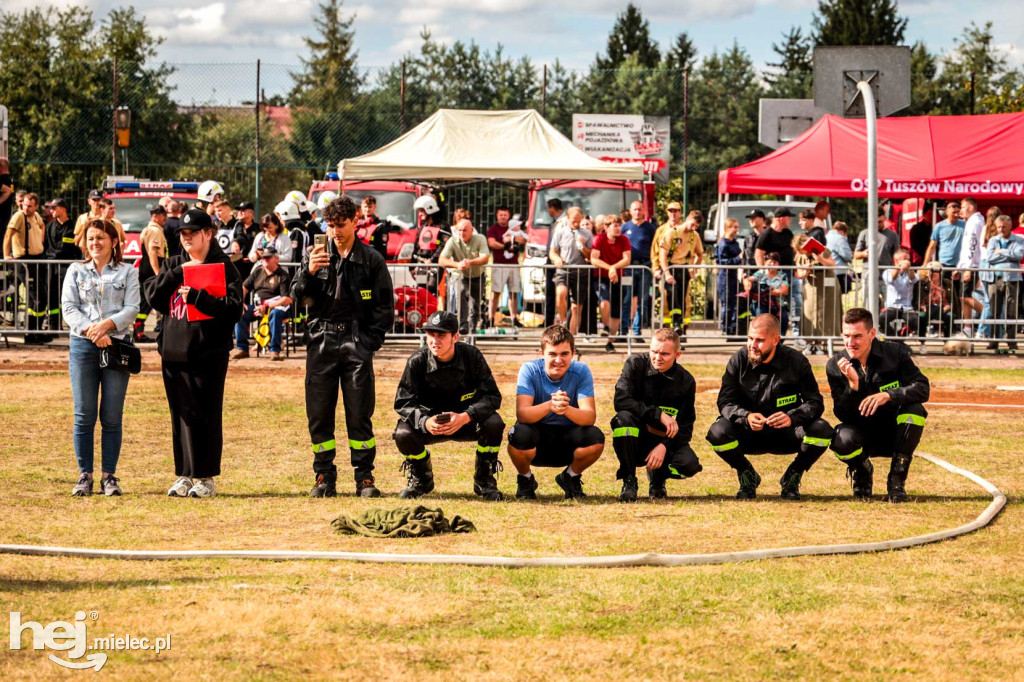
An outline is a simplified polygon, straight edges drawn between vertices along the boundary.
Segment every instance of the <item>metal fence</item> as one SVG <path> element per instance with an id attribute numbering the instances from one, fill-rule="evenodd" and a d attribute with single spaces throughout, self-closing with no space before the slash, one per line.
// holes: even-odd
<path id="1" fill-rule="evenodd" d="M 432 263 L 392 263 L 388 265 L 395 288 L 395 322 L 388 339 L 420 341 L 420 325 L 436 310 L 450 310 L 458 316 L 465 340 L 475 343 L 535 344 L 544 328 L 558 321 L 566 324 L 584 347 L 612 344 L 614 350 L 632 350 L 654 330 L 665 326 L 683 332 L 687 343 L 707 346 L 745 339 L 749 320 L 762 312 L 779 316 L 784 335 L 805 352 L 831 352 L 841 339 L 841 316 L 846 309 L 864 306 L 866 289 L 861 274 L 845 268 L 779 266 L 771 269 L 709 265 L 675 266 L 669 269 L 674 282 L 645 266 L 628 267 L 614 283 L 590 265 L 555 266 L 536 256 L 518 265 L 488 265 L 475 277 Z M 991 268 L 972 270 L 968 279 L 953 269 L 912 269 L 900 276 L 895 268 L 883 268 L 881 311 L 876 327 L 883 336 L 911 343 L 924 351 L 927 343 L 957 339 L 993 350 L 1016 350 L 1018 328 L 1024 326 L 1024 284 L 1013 279 L 1020 271 Z M 23 260 L 0 262 L 0 335 L 67 336 L 59 310 L 63 278 L 71 261 Z M 304 310 L 297 301 L 289 333 L 301 334 Z M 282 267 L 293 274 L 299 263 L 284 263 Z"/>

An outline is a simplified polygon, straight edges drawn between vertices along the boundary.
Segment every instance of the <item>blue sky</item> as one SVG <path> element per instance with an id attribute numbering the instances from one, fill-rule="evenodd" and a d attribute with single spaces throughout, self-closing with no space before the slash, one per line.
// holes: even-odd
<path id="1" fill-rule="evenodd" d="M 570 67 L 586 68 L 603 49 L 616 16 L 627 6 L 623 0 L 439 0 L 346 0 L 345 13 L 356 13 L 356 42 L 361 66 L 386 66 L 420 45 L 419 33 L 425 25 L 439 41 L 471 40 L 492 51 L 501 42 L 508 56 L 528 56 L 537 64 L 560 62 Z M 295 65 L 303 52 L 302 37 L 313 34 L 316 0 L 135 0 L 132 4 L 146 17 L 154 32 L 166 38 L 159 48 L 160 58 L 175 63 L 251 63 L 260 58 L 266 64 Z M 636 3 L 650 23 L 653 37 L 665 48 L 680 31 L 686 30 L 702 55 L 740 43 L 760 67 L 773 58 L 771 47 L 793 25 L 808 31 L 816 0 L 724 0 L 697 2 L 690 0 L 641 0 Z M 908 43 L 923 39 L 933 51 L 950 48 L 969 21 L 994 21 L 994 37 L 1015 67 L 1024 66 L 1024 10 L 1018 0 L 906 0 L 899 5 L 901 13 L 909 18 Z M 205 69 L 194 67 L 182 70 L 182 79 L 193 79 L 187 96 L 197 101 L 245 97 L 227 82 L 234 73 L 249 75 L 249 69 L 225 71 L 218 87 L 196 82 Z M 65 5 L 71 3 L 88 7 L 101 17 L 112 7 L 128 3 L 105 0 L 5 0 L 4 5 L 13 10 L 42 4 Z M 288 86 L 287 69 L 268 69 L 264 76 L 268 92 Z"/>

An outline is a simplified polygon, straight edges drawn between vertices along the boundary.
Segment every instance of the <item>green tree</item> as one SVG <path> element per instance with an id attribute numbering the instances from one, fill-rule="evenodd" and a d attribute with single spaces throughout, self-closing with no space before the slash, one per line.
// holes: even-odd
<path id="1" fill-rule="evenodd" d="M 657 44 L 652 40 L 648 21 L 642 17 L 641 10 L 630 1 L 625 11 L 618 16 L 607 41 L 607 47 L 605 56 L 598 55 L 594 66 L 596 70 L 606 71 L 615 70 L 631 56 L 635 56 L 636 63 L 643 68 L 653 69 L 658 66 L 661 58 Z"/>
<path id="2" fill-rule="evenodd" d="M 819 0 L 817 12 L 812 17 L 814 45 L 829 46 L 885 45 L 902 45 L 908 20 L 898 14 L 896 0 Z"/>
<path id="3" fill-rule="evenodd" d="M 768 87 L 768 97 L 806 99 L 813 97 L 813 79 L 812 42 L 810 37 L 804 35 L 799 27 L 793 27 L 783 35 L 782 45 L 773 43 L 772 48 L 779 60 L 775 62 L 768 62 L 764 77 Z"/>
<path id="4" fill-rule="evenodd" d="M 936 77 L 938 70 L 938 57 L 929 51 L 927 47 L 923 42 L 919 41 L 911 49 L 911 106 L 903 113 L 907 115 L 932 115 L 946 113 L 941 109 L 940 90 Z"/>
<path id="5" fill-rule="evenodd" d="M 698 50 L 686 32 L 678 34 L 672 45 L 666 53 L 662 67 L 673 70 L 683 70 L 692 69 L 697 59 Z"/>
<path id="6" fill-rule="evenodd" d="M 1006 57 L 995 47 L 991 21 L 980 27 L 973 23 L 969 25 L 963 37 L 955 38 L 955 48 L 944 55 L 941 62 L 941 71 L 938 77 L 938 106 L 945 114 L 971 114 L 972 80 L 975 103 L 974 113 L 993 113 L 988 106 L 997 103 L 996 93 L 1004 91 L 1013 92 L 1017 74 L 1008 70 Z"/>
<path id="7" fill-rule="evenodd" d="M 329 110 L 336 110 L 353 106 L 357 92 L 363 81 L 357 66 L 358 53 L 354 49 L 355 32 L 351 29 L 356 15 L 350 15 L 347 19 L 342 17 L 342 0 L 326 0 L 318 6 L 320 14 L 313 20 L 319 35 L 315 37 L 304 37 L 303 41 L 310 53 L 308 58 L 299 57 L 303 67 L 300 72 L 290 74 L 295 84 L 289 94 L 289 101 L 292 106 L 303 106 Z"/>

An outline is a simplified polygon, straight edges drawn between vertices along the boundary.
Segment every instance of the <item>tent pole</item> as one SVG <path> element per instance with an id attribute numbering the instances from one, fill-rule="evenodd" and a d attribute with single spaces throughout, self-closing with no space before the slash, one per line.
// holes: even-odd
<path id="1" fill-rule="evenodd" d="M 879 302 L 878 289 L 879 275 L 878 252 L 878 193 L 877 170 L 877 127 L 875 99 L 870 85 L 865 81 L 860 81 L 857 86 L 864 100 L 867 140 L 867 219 L 866 228 L 868 232 L 867 246 L 868 250 L 868 266 L 865 307 L 871 312 L 877 326 Z"/>

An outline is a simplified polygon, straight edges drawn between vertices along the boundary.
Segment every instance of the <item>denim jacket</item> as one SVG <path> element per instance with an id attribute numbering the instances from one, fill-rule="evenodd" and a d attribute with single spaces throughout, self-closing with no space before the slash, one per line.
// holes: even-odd
<path id="1" fill-rule="evenodd" d="M 998 235 L 993 236 L 989 241 L 985 254 L 986 266 L 1003 272 L 990 271 L 981 273 L 981 281 L 994 282 L 996 277 L 1000 277 L 1005 281 L 1022 281 L 1022 275 L 1020 263 L 1024 255 L 1024 238 L 1019 235 L 1012 234 L 1005 239 Z"/>
<path id="2" fill-rule="evenodd" d="M 110 336 L 126 337 L 130 332 L 140 308 L 141 295 L 137 269 L 126 262 L 115 265 L 111 263 L 104 268 L 102 273 L 98 273 L 92 261 L 85 263 L 73 263 L 68 269 L 63 285 L 61 304 L 64 320 L 69 325 L 72 335 L 82 337 L 86 328 L 94 323 L 110 318 L 117 326 Z"/>

